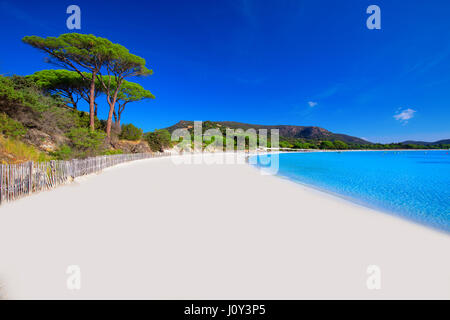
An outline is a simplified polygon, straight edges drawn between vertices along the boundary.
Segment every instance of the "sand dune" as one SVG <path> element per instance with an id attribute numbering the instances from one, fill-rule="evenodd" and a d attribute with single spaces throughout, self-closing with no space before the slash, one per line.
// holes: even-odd
<path id="1" fill-rule="evenodd" d="M 425 298 L 450 299 L 450 236 L 446 234 L 304 187 L 274 176 L 261 175 L 257 169 L 244 164 L 227 165 L 187 164 L 174 165 L 172 158 L 144 160 L 117 166 L 97 175 L 82 178 L 69 185 L 2 206 L 0 212 L 0 294 L 9 299 L 117 299 L 272 299 L 355 298 L 362 299 Z M 81 290 L 69 290 L 66 285 L 67 279 L 66 268 L 75 264 L 81 269 Z M 368 265 L 378 265 L 381 271 L 381 290 L 369 290 L 366 285 Z"/>

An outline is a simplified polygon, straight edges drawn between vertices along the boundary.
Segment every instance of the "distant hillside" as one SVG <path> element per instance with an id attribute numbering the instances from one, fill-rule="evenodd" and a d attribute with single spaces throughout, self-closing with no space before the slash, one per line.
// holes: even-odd
<path id="1" fill-rule="evenodd" d="M 441 140 L 433 142 L 417 141 L 410 140 L 408 141 L 401 142 L 401 144 L 405 145 L 409 144 L 426 146 L 437 145 L 439 145 L 450 144 L 450 139 L 443 139 L 445 140 Z"/>
<path id="2" fill-rule="evenodd" d="M 279 129 L 280 137 L 288 140 L 293 139 L 300 139 L 314 141 L 324 141 L 322 140 L 334 141 L 339 140 L 351 144 L 371 144 L 371 143 L 363 139 L 343 134 L 333 133 L 325 129 L 319 127 L 311 126 L 278 125 L 259 125 L 227 121 L 205 121 L 203 124 L 203 129 L 212 128 L 218 128 L 223 129 L 227 128 L 234 129 L 241 129 L 246 130 L 250 128 L 253 128 L 257 130 L 262 129 L 266 129 L 270 131 L 272 129 Z M 191 130 L 193 127 L 193 121 L 181 121 L 176 124 L 165 129 L 172 133 L 175 129 L 185 128 Z"/>

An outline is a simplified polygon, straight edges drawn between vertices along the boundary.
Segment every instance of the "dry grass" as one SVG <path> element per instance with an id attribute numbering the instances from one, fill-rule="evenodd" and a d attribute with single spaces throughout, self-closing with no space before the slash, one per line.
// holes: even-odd
<path id="1" fill-rule="evenodd" d="M 6 138 L 0 135 L 0 160 L 3 164 L 14 163 L 19 163 L 29 161 L 41 161 L 50 160 L 50 157 L 33 146 L 24 143 L 18 140 L 10 138 Z"/>
<path id="2" fill-rule="evenodd" d="M 141 140 L 132 141 L 134 140 L 127 140 L 121 139 L 119 140 L 121 143 L 125 143 L 133 145 L 137 145 L 141 143 L 143 141 Z"/>

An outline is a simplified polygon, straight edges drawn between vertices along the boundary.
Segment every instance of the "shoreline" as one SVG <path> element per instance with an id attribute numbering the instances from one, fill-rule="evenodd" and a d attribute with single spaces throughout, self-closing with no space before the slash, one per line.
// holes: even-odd
<path id="1" fill-rule="evenodd" d="M 98 299 L 351 299 L 388 299 L 401 298 L 450 299 L 450 258 L 443 254 L 450 245 L 450 237 L 434 230 L 348 201 L 276 176 L 264 176 L 248 164 L 220 165 L 175 165 L 171 158 L 156 158 L 127 163 L 109 168 L 100 174 L 86 176 L 74 183 L 12 203 L 0 209 L 0 278 L 7 299 Z M 380 265 L 383 275 L 382 290 L 371 291 L 366 288 L 367 265 Z M 66 267 L 79 264 L 83 277 L 81 291 L 71 291 L 66 288 Z"/>
<path id="2" fill-rule="evenodd" d="M 450 232 L 444 230 L 432 225 L 428 225 L 406 217 L 394 211 L 390 211 L 384 208 L 369 204 L 361 200 L 347 196 L 325 189 L 312 185 L 298 181 L 292 179 L 286 176 L 278 175 L 274 176 L 294 185 L 303 187 L 308 189 L 312 192 L 316 192 L 326 197 L 330 197 L 358 207 L 375 211 L 381 214 L 384 214 L 408 223 L 441 233 L 445 235 L 450 236 Z"/>
<path id="3" fill-rule="evenodd" d="M 310 184 L 300 181 L 286 175 L 282 175 L 278 173 L 274 175 L 279 178 L 294 184 L 305 187 L 318 192 L 325 196 L 329 196 L 340 199 L 346 202 L 365 208 L 377 211 L 381 213 L 389 215 L 406 222 L 410 223 L 433 230 L 442 233 L 446 235 L 450 235 L 450 231 L 445 230 L 437 226 L 430 224 L 424 223 L 414 219 L 408 217 L 404 215 L 400 212 L 392 211 L 384 207 L 375 205 L 360 199 L 349 196 Z M 304 152 L 279 152 L 288 154 L 293 153 L 306 153 Z M 349 152 L 358 151 L 365 151 L 365 150 L 349 150 Z M 250 165 L 256 169 L 260 168 L 256 165 Z M 440 149 L 435 151 L 441 151 Z M 257 154 L 252 156 L 258 156 Z M 324 151 L 327 152 L 332 152 L 330 151 Z M 373 150 L 366 150 L 369 151 Z"/>

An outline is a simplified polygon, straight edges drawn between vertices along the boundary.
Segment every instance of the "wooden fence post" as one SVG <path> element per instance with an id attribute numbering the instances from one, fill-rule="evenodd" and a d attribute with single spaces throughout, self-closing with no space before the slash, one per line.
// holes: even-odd
<path id="1" fill-rule="evenodd" d="M 105 156 L 93 157 L 85 159 L 73 159 L 69 161 L 58 161 L 40 162 L 34 163 L 32 160 L 27 163 L 6 165 L 0 164 L 0 203 L 15 200 L 25 195 L 44 190 L 48 190 L 66 182 L 70 176 L 73 178 L 101 171 L 107 168 L 130 161 L 166 156 L 171 154 L 159 153 L 141 154 L 129 154 Z"/>
<path id="2" fill-rule="evenodd" d="M 29 174 L 28 189 L 28 193 L 30 194 L 32 193 L 33 185 L 33 163 L 31 160 L 29 163 Z"/>

